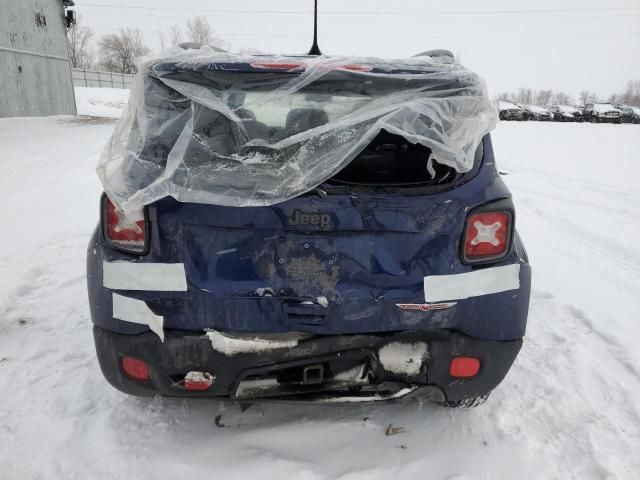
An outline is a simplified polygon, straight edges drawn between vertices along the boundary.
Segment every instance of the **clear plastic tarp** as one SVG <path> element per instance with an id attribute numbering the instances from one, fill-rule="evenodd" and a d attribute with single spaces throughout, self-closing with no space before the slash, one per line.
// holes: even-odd
<path id="1" fill-rule="evenodd" d="M 128 106 L 99 162 L 98 174 L 109 197 L 125 211 L 133 212 L 163 197 L 171 196 L 180 201 L 230 206 L 265 206 L 285 201 L 311 190 L 332 177 L 357 156 L 380 131 L 384 130 L 428 147 L 431 159 L 464 173 L 473 167 L 475 151 L 483 136 L 495 127 L 498 113 L 488 98 L 483 79 L 448 58 L 423 56 L 400 60 L 345 57 L 299 57 L 234 55 L 204 47 L 197 50 L 180 51 L 146 61 L 140 68 L 132 89 Z"/>

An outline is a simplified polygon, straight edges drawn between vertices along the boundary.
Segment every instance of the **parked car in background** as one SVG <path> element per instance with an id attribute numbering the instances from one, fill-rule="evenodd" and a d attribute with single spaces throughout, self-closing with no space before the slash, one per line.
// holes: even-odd
<path id="1" fill-rule="evenodd" d="M 593 123 L 621 123 L 622 119 L 622 112 L 609 103 L 587 103 L 584 108 L 583 113 L 585 121 L 589 121 Z"/>
<path id="2" fill-rule="evenodd" d="M 577 108 L 571 106 L 565 105 L 554 105 L 550 110 L 553 114 L 555 121 L 566 122 L 583 122 L 583 115 L 581 110 Z"/>
<path id="3" fill-rule="evenodd" d="M 500 120 L 516 120 L 520 121 L 523 120 L 524 114 L 523 109 L 519 106 L 511 102 L 503 100 L 499 100 L 498 103 L 499 116 Z"/>
<path id="4" fill-rule="evenodd" d="M 554 118 L 553 114 L 545 108 L 539 106 L 533 105 L 526 105 L 522 108 L 524 109 L 523 117 L 524 115 L 524 120 L 528 120 L 549 121 Z"/>
<path id="5" fill-rule="evenodd" d="M 640 110 L 638 109 L 627 105 L 619 104 L 615 104 L 614 107 L 619 110 L 620 110 L 621 114 L 621 123 L 640 123 L 640 115 L 634 110 Z"/>

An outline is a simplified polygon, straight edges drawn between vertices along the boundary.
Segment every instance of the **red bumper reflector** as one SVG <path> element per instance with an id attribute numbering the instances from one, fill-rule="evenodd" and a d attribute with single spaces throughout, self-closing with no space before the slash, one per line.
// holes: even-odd
<path id="1" fill-rule="evenodd" d="M 456 357 L 452 359 L 450 366 L 450 376 L 457 378 L 467 378 L 472 377 L 478 374 L 480 367 L 480 363 L 479 359 L 472 357 Z"/>
<path id="2" fill-rule="evenodd" d="M 184 380 L 184 389 L 192 391 L 200 391 L 207 390 L 212 385 L 215 378 L 214 376 L 207 372 L 190 371 L 185 375 Z"/>
<path id="3" fill-rule="evenodd" d="M 121 360 L 122 368 L 126 375 L 134 380 L 145 381 L 150 378 L 148 365 L 143 361 L 133 357 L 125 356 Z"/>

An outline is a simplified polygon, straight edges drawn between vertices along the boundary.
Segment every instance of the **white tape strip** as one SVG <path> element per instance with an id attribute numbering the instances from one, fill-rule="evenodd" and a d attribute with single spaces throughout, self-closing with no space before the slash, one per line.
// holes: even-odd
<path id="1" fill-rule="evenodd" d="M 435 302 L 465 299 L 471 297 L 518 289 L 520 285 L 519 278 L 520 264 L 514 264 L 505 266 L 488 268 L 460 274 L 429 276 L 424 278 L 425 302 Z"/>
<path id="2" fill-rule="evenodd" d="M 184 264 L 180 263 L 167 264 L 163 263 L 106 262 L 103 262 L 103 286 L 110 289 L 127 290 L 166 291 L 187 291 L 187 285 Z"/>
<path id="3" fill-rule="evenodd" d="M 163 317 L 155 315 L 149 308 L 144 301 L 139 300 L 112 293 L 113 317 L 121 320 L 138 324 L 148 325 L 150 329 L 160 337 L 161 341 L 164 341 L 163 322 Z"/>

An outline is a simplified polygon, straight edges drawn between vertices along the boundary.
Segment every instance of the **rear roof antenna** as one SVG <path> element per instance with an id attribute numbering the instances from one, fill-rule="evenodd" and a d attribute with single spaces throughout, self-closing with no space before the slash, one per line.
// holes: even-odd
<path id="1" fill-rule="evenodd" d="M 310 50 L 309 49 L 308 55 L 322 55 L 322 53 L 319 48 L 318 46 L 317 39 L 317 0 L 314 0 L 314 30 L 313 43 Z"/>

